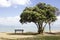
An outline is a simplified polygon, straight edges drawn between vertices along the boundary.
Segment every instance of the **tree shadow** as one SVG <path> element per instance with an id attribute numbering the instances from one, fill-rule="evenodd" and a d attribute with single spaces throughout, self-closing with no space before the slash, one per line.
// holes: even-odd
<path id="1" fill-rule="evenodd" d="M 51 32 L 52 33 L 46 32 L 44 33 L 49 34 L 56 35 L 60 35 L 60 32 L 53 33 Z"/>
<path id="2" fill-rule="evenodd" d="M 30 33 L 6 33 L 9 35 L 38 35 L 38 33 L 34 33 L 28 32 Z"/>

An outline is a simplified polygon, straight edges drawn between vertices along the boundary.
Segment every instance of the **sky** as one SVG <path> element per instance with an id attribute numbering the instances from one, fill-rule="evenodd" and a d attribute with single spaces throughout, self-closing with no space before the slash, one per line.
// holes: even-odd
<path id="1" fill-rule="evenodd" d="M 60 3 L 59 5 L 60 1 L 60 0 L 0 0 L 0 32 L 14 32 L 15 29 L 24 29 L 25 31 L 29 31 L 36 32 L 37 30 L 36 25 L 33 23 L 23 24 L 23 25 L 19 22 L 20 16 L 20 15 L 23 11 L 25 8 L 25 7 L 29 7 L 34 6 L 38 3 L 41 2 L 52 5 L 53 6 L 58 8 L 59 10 L 60 8 Z M 57 19 L 57 21 L 50 25 L 54 26 L 52 27 L 52 31 L 60 31 L 60 16 L 58 16 Z M 46 26 L 45 30 L 48 31 L 48 24 L 47 27 Z"/>

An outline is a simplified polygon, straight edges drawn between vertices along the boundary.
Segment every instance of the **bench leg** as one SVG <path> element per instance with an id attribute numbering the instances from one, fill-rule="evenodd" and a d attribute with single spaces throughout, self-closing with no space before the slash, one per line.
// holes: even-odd
<path id="1" fill-rule="evenodd" d="M 22 33 L 23 35 L 23 30 Z"/>
<path id="2" fill-rule="evenodd" d="M 16 35 L 16 30 L 15 33 Z"/>

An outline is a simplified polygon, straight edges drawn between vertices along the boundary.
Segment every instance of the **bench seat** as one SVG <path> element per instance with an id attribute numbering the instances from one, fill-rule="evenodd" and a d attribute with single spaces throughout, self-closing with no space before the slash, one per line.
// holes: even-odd
<path id="1" fill-rule="evenodd" d="M 21 31 L 23 33 L 24 30 L 22 29 L 15 29 L 15 34 L 17 31 Z"/>

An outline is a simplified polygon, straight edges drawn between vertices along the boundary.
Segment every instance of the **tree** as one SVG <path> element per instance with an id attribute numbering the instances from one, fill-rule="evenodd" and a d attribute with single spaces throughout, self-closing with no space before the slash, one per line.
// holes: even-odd
<path id="1" fill-rule="evenodd" d="M 56 7 L 52 7 L 51 5 L 46 5 L 49 7 L 46 7 L 50 9 L 47 11 L 48 15 L 47 17 L 48 21 L 47 19 L 49 26 L 49 30 L 51 34 L 51 25 L 49 25 L 57 19 L 56 16 L 55 12 L 58 10 Z"/>
<path id="2" fill-rule="evenodd" d="M 44 3 L 38 3 L 36 6 L 32 7 L 27 7 L 25 8 L 20 16 L 21 17 L 20 21 L 21 23 L 34 22 L 37 26 L 39 35 L 41 33 L 43 33 L 44 29 L 45 28 L 47 23 L 50 23 L 55 21 L 56 20 L 56 16 L 55 13 L 57 8 L 54 7 Z M 44 24 L 45 22 L 45 26 Z"/>

